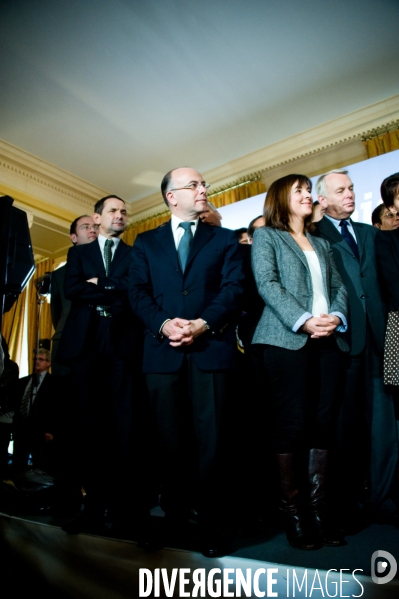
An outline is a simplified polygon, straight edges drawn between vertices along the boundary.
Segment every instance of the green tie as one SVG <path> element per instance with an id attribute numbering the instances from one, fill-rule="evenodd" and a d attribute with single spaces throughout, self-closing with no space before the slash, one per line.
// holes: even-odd
<path id="1" fill-rule="evenodd" d="M 114 241 L 110 239 L 105 240 L 104 253 L 105 266 L 106 276 L 110 275 L 109 274 L 110 265 L 112 260 L 112 251 L 111 249 L 114 244 Z"/>
<path id="2" fill-rule="evenodd" d="M 184 229 L 184 233 L 180 241 L 178 248 L 178 257 L 181 269 L 184 274 L 186 264 L 193 238 L 192 230 L 191 229 L 191 225 L 195 223 L 192 222 L 182 222 L 178 225 Z"/>

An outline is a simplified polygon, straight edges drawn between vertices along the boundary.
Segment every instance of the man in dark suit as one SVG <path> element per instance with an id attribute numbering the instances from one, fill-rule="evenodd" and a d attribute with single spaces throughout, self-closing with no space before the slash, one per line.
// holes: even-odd
<path id="1" fill-rule="evenodd" d="M 48 371 L 50 367 L 50 352 L 45 349 L 39 349 L 36 354 L 33 374 L 22 378 L 14 382 L 8 392 L 10 407 L 14 412 L 13 435 L 14 439 L 13 472 L 20 472 L 27 469 L 28 455 L 32 454 L 33 466 L 47 471 L 54 475 L 55 464 L 53 447 L 56 434 L 58 419 L 58 392 L 56 381 Z"/>
<path id="2" fill-rule="evenodd" d="M 52 338 L 52 374 L 58 376 L 66 376 L 71 372 L 67 366 L 57 363 L 56 358 L 59 344 L 65 324 L 70 309 L 71 301 L 65 298 L 64 289 L 65 273 L 66 269 L 65 265 L 52 272 L 51 277 L 51 316 L 53 325 L 55 332 Z M 99 226 L 93 222 L 93 218 L 87 215 L 83 215 L 76 218 L 72 223 L 70 227 L 70 237 L 74 245 L 81 245 L 92 242 L 97 238 Z"/>
<path id="3" fill-rule="evenodd" d="M 351 221 L 350 217 L 355 209 L 355 196 L 352 182 L 346 170 L 339 170 L 321 175 L 316 186 L 319 201 L 326 211 L 324 218 L 316 224 L 317 234 L 330 242 L 338 270 L 347 289 L 349 297 L 348 331 L 346 337 L 350 350 L 344 389 L 338 423 L 338 449 L 340 453 L 340 479 L 345 485 L 341 492 L 353 506 L 357 491 L 353 487 L 354 482 L 360 483 L 366 476 L 370 482 L 370 501 L 376 511 L 395 509 L 389 498 L 393 487 L 396 474 L 398 455 L 398 442 L 392 397 L 384 388 L 382 373 L 382 356 L 386 323 L 386 307 L 383 299 L 376 261 L 375 240 L 378 231 L 370 225 Z"/>
<path id="4" fill-rule="evenodd" d="M 243 276 L 238 243 L 232 231 L 203 223 L 199 216 L 207 207 L 207 185 L 197 171 L 191 168 L 178 168 L 166 174 L 160 186 L 164 199 L 172 213 L 171 221 L 157 229 L 138 235 L 133 250 L 129 294 L 132 307 L 145 324 L 144 369 L 152 407 L 157 421 L 162 463 L 162 504 L 168 520 L 179 527 L 187 515 L 192 499 L 188 492 L 188 481 L 195 471 L 198 482 L 198 509 L 203 538 L 203 554 L 216 557 L 223 551 L 220 527 L 221 518 L 222 484 L 224 473 L 221 457 L 223 427 L 225 423 L 225 408 L 231 394 L 232 372 L 236 358 L 235 325 L 241 297 Z M 191 455 L 193 437 L 195 459 Z"/>
<path id="5" fill-rule="evenodd" d="M 133 469 L 131 462 L 133 376 L 135 380 L 136 401 L 140 392 L 140 375 L 141 325 L 131 310 L 127 296 L 131 248 L 119 239 L 126 227 L 127 215 L 124 200 L 112 195 L 99 200 L 95 205 L 94 222 L 99 225 L 99 236 L 94 242 L 84 245 L 77 245 L 69 250 L 66 268 L 65 295 L 72 302 L 57 356 L 71 365 L 75 391 L 78 400 L 83 464 L 83 485 L 87 493 L 85 510 L 77 520 L 64 527 L 66 532 L 103 531 L 105 508 L 114 509 L 115 517 L 124 520 L 134 514 L 134 503 L 131 489 L 133 481 L 127 478 L 127 472 Z"/>

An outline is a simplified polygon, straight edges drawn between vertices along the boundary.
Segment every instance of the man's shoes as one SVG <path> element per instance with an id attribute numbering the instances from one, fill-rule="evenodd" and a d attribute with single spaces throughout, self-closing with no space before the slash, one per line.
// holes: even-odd
<path id="1" fill-rule="evenodd" d="M 103 515 L 93 514 L 85 509 L 77 518 L 65 524 L 61 527 L 63 531 L 69 534 L 78 534 L 83 533 L 101 536 L 109 536 L 109 529 L 105 526 L 104 517 Z"/>

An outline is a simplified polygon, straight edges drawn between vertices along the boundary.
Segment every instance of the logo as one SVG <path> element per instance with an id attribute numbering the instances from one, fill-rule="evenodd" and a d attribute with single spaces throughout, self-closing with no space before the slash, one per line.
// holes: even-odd
<path id="1" fill-rule="evenodd" d="M 377 584 L 385 584 L 393 580 L 396 574 L 397 570 L 397 563 L 393 555 L 388 552 L 382 550 L 378 550 L 372 554 L 371 561 L 371 573 L 372 581 Z"/>

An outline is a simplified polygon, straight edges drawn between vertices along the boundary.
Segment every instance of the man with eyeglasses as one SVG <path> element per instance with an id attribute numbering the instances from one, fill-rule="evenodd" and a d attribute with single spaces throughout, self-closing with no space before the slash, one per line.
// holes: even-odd
<path id="1" fill-rule="evenodd" d="M 52 448 L 57 420 L 56 411 L 58 397 L 56 380 L 48 372 L 51 364 L 50 351 L 40 347 L 35 356 L 33 374 L 22 378 L 14 383 L 8 393 L 10 407 L 14 412 L 13 432 L 14 444 L 14 449 L 12 466 L 14 474 L 28 469 L 28 454 L 32 454 L 33 467 L 43 469 L 53 474 L 54 461 Z"/>
<path id="2" fill-rule="evenodd" d="M 383 231 L 391 231 L 399 228 L 399 215 L 396 210 L 392 206 L 392 209 L 388 208 L 382 203 L 375 208 L 372 213 L 372 222 L 373 226 Z"/>
<path id="3" fill-rule="evenodd" d="M 52 373 L 57 376 L 65 376 L 70 374 L 70 369 L 66 366 L 58 363 L 56 359 L 59 344 L 67 317 L 69 313 L 71 302 L 65 298 L 64 291 L 65 269 L 65 264 L 51 273 L 51 315 L 53 326 L 55 330 L 52 340 Z M 71 240 L 74 245 L 81 245 L 89 243 L 97 239 L 98 235 L 99 225 L 93 222 L 93 218 L 87 215 L 83 215 L 76 218 L 72 223 L 70 227 L 70 236 Z"/>
<path id="4" fill-rule="evenodd" d="M 176 168 L 166 174 L 160 186 L 164 200 L 173 215 L 166 225 L 139 235 L 133 247 L 129 295 L 132 307 L 146 327 L 143 364 L 152 409 L 156 419 L 162 464 L 162 506 L 166 515 L 167 530 L 179 535 L 186 531 L 190 508 L 196 500 L 202 536 L 202 552 L 206 557 L 217 557 L 226 551 L 223 533 L 223 496 L 226 465 L 223 460 L 223 428 L 226 424 L 225 408 L 232 396 L 232 371 L 236 365 L 235 328 L 242 295 L 243 272 L 239 247 L 233 231 L 203 223 L 200 216 L 207 208 L 207 184 L 194 168 Z M 195 500 L 190 492 L 190 484 L 196 486 Z M 180 541 L 169 537 L 167 543 Z"/>

